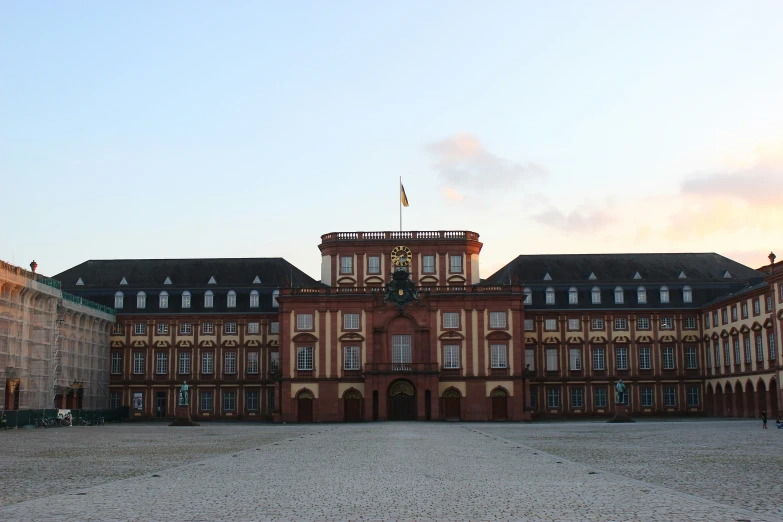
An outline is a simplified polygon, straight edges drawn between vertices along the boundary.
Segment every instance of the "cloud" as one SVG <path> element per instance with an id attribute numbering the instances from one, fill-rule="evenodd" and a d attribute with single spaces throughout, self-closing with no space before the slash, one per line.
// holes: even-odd
<path id="1" fill-rule="evenodd" d="M 488 151 L 475 135 L 462 133 L 428 145 L 424 148 L 437 160 L 433 167 L 447 187 L 456 187 L 477 192 L 495 189 L 506 190 L 516 186 L 519 182 L 549 174 L 545 168 L 532 162 L 520 163 L 502 158 Z"/>
<path id="2" fill-rule="evenodd" d="M 460 202 L 465 199 L 465 195 L 459 193 L 455 190 L 449 187 L 445 186 L 443 188 L 444 195 L 448 201 L 453 201 Z"/>
<path id="3" fill-rule="evenodd" d="M 557 209 L 553 208 L 533 216 L 534 220 L 542 224 L 568 231 L 581 232 L 595 232 L 604 228 L 615 221 L 613 214 L 603 209 L 589 206 L 583 206 L 567 214 Z"/>

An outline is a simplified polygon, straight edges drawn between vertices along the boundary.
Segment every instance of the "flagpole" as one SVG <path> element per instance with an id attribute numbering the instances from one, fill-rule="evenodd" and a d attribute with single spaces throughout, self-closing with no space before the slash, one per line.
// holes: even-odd
<path id="1" fill-rule="evenodd" d="M 400 191 L 399 197 L 400 221 L 400 232 L 402 232 L 402 189 L 401 180 L 401 176 L 400 174 L 399 181 L 399 193 Z"/>

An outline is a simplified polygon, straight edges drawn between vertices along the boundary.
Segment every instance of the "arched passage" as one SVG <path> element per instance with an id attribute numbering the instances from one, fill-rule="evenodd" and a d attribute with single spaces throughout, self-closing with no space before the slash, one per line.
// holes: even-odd
<path id="1" fill-rule="evenodd" d="M 745 397 L 743 391 L 742 384 L 738 382 L 735 383 L 734 402 L 734 415 L 738 417 L 743 417 L 744 415 Z"/>
<path id="2" fill-rule="evenodd" d="M 390 385 L 388 391 L 388 416 L 389 420 L 416 420 L 417 416 L 416 399 L 416 391 L 414 385 L 406 380 L 397 380 Z"/>
<path id="3" fill-rule="evenodd" d="M 717 383 L 715 391 L 714 408 L 715 406 L 714 412 L 715 416 L 725 416 L 724 407 L 724 400 L 723 391 L 721 385 Z"/>
<path id="4" fill-rule="evenodd" d="M 745 384 L 745 394 L 746 400 L 745 415 L 748 417 L 756 417 L 756 396 L 752 382 L 749 379 Z"/>
<path id="5" fill-rule="evenodd" d="M 362 398 L 360 392 L 353 388 L 346 391 L 343 395 L 343 413 L 345 422 L 356 422 L 361 421 L 361 402 Z"/>
<path id="6" fill-rule="evenodd" d="M 778 400 L 778 385 L 775 378 L 771 378 L 769 385 L 769 416 L 774 419 L 778 418 L 779 413 Z"/>
<path id="7" fill-rule="evenodd" d="M 443 392 L 444 420 L 461 420 L 461 393 L 455 388 L 450 388 Z"/>
<path id="8" fill-rule="evenodd" d="M 308 423 L 313 422 L 313 413 L 314 395 L 308 390 L 302 390 L 297 395 L 297 420 L 301 423 Z"/>
<path id="9" fill-rule="evenodd" d="M 757 383 L 756 394 L 757 409 L 757 413 L 760 417 L 762 411 L 767 410 L 767 389 L 765 384 L 763 380 L 759 379 Z M 767 415 L 769 416 L 769 411 L 767 411 Z"/>
<path id="10" fill-rule="evenodd" d="M 710 416 L 714 415 L 714 395 L 712 385 L 708 384 L 706 388 L 705 395 L 705 411 L 706 415 Z"/>
<path id="11" fill-rule="evenodd" d="M 497 386 L 490 394 L 492 409 L 492 420 L 506 420 L 508 417 L 508 394 L 505 389 Z"/>

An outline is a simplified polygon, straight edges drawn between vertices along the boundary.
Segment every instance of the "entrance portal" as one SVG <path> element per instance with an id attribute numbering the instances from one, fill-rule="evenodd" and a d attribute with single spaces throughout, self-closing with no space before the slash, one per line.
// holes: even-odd
<path id="1" fill-rule="evenodd" d="M 415 388 L 409 381 L 399 380 L 390 385 L 388 401 L 389 407 L 388 416 L 389 420 L 416 420 L 417 416 L 415 393 Z"/>
<path id="2" fill-rule="evenodd" d="M 166 392 L 156 392 L 156 417 L 161 418 L 166 418 Z"/>
<path id="3" fill-rule="evenodd" d="M 491 392 L 492 416 L 492 420 L 507 420 L 507 392 L 501 388 L 496 388 Z"/>
<path id="4" fill-rule="evenodd" d="M 361 420 L 361 394 L 356 390 L 347 390 L 343 396 L 343 402 L 344 418 L 345 422 L 357 422 Z"/>
<path id="5" fill-rule="evenodd" d="M 303 423 L 308 423 L 313 422 L 313 409 L 314 395 L 308 391 L 302 391 L 297 396 L 298 422 Z"/>
<path id="6" fill-rule="evenodd" d="M 460 420 L 461 413 L 460 394 L 456 389 L 448 389 L 443 393 L 444 403 L 444 409 L 445 411 L 444 416 L 445 420 Z"/>

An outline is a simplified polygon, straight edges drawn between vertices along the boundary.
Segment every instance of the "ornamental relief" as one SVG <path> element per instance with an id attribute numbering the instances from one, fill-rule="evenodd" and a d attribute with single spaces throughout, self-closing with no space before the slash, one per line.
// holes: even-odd
<path id="1" fill-rule="evenodd" d="M 391 396 L 401 395 L 412 396 L 416 393 L 412 385 L 406 381 L 396 381 L 391 387 L 389 393 L 390 397 Z"/>

